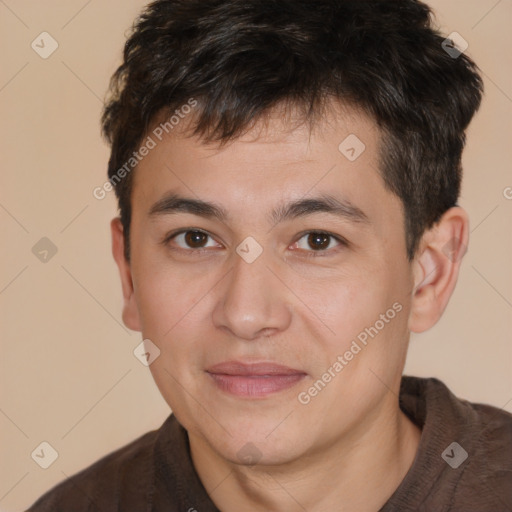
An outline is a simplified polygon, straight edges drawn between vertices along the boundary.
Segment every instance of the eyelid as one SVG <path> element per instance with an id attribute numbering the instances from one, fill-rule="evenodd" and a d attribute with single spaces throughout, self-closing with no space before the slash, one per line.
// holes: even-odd
<path id="1" fill-rule="evenodd" d="M 317 234 L 329 236 L 338 242 L 338 246 L 329 249 L 323 250 L 314 250 L 296 249 L 304 253 L 305 253 L 306 257 L 316 257 L 327 256 L 332 255 L 332 251 L 337 252 L 336 249 L 340 247 L 349 247 L 349 242 L 345 238 L 339 235 L 323 230 L 317 230 L 313 229 L 311 230 L 307 230 L 301 233 L 297 236 L 296 240 L 292 245 L 296 244 L 305 236 L 311 234 Z"/>
<path id="2" fill-rule="evenodd" d="M 313 233 L 319 235 L 325 235 L 330 237 L 337 241 L 341 245 L 346 246 L 350 245 L 349 244 L 348 240 L 340 235 L 337 235 L 328 231 L 321 229 L 310 229 L 298 234 L 296 239 L 293 243 L 295 244 L 302 238 L 307 235 L 311 235 Z M 327 252 L 325 251 L 311 251 L 314 252 Z"/>
<path id="3" fill-rule="evenodd" d="M 304 236 L 312 234 L 317 234 L 329 236 L 338 242 L 338 247 L 349 247 L 349 242 L 344 238 L 339 235 L 323 230 L 308 229 L 298 234 L 295 240 L 291 245 L 297 244 Z M 163 245 L 167 245 L 171 240 L 179 235 L 192 231 L 202 233 L 206 235 L 217 243 L 222 245 L 213 235 L 204 229 L 192 227 L 182 228 L 166 234 L 162 242 Z M 330 249 L 314 251 L 316 250 L 296 249 L 299 251 L 307 254 L 307 257 L 313 257 L 329 255 L 337 248 L 332 248 Z M 210 250 L 212 248 L 185 248 L 179 246 L 174 249 L 197 253 Z"/>
<path id="4" fill-rule="evenodd" d="M 198 232 L 204 234 L 216 242 L 220 244 L 217 240 L 212 234 L 205 230 L 199 228 L 189 227 L 179 229 L 166 234 L 163 239 L 161 243 L 165 246 L 167 246 L 171 240 L 182 234 L 189 232 Z M 185 248 L 177 246 L 175 249 L 190 252 L 199 252 L 207 250 L 212 248 Z"/>

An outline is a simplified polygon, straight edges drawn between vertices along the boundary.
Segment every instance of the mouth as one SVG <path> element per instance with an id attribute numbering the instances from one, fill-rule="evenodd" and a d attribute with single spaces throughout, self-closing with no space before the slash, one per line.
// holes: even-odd
<path id="1" fill-rule="evenodd" d="M 258 398 L 263 397 L 286 390 L 294 386 L 302 380 L 307 374 L 300 370 L 273 363 L 253 363 L 247 364 L 236 361 L 230 361 L 215 365 L 207 369 L 206 372 L 211 378 L 216 386 L 221 390 L 229 394 L 241 397 L 250 398 Z"/>

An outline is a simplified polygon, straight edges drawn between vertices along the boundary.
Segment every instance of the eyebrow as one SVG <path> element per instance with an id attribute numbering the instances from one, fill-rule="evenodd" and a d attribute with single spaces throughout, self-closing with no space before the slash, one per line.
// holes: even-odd
<path id="1" fill-rule="evenodd" d="M 316 213 L 328 213 L 345 219 L 353 222 L 371 224 L 368 216 L 359 208 L 346 199 L 338 199 L 326 194 L 317 197 L 309 198 L 305 198 L 280 206 L 272 211 L 270 218 L 276 224 L 284 221 L 306 216 Z"/>
<path id="2" fill-rule="evenodd" d="M 304 198 L 279 206 L 272 211 L 269 217 L 270 221 L 276 224 L 289 220 L 318 213 L 328 213 L 342 218 L 352 222 L 370 224 L 368 216 L 359 208 L 346 199 L 338 199 L 326 194 L 310 198 Z M 221 206 L 212 202 L 181 196 L 174 193 L 170 193 L 159 200 L 152 206 L 149 212 L 150 217 L 180 213 L 187 213 L 207 218 L 213 218 L 225 223 L 230 217 L 226 210 Z"/>

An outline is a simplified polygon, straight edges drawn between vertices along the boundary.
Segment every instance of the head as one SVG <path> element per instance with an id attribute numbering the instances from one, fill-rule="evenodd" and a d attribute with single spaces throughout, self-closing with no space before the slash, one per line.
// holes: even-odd
<path id="1" fill-rule="evenodd" d="M 463 54 L 455 58 L 444 50 L 444 38 L 433 28 L 429 7 L 415 0 L 278 0 L 264 3 L 257 0 L 160 0 L 149 5 L 138 20 L 125 46 L 124 61 L 112 79 L 112 93 L 103 115 L 103 130 L 112 147 L 108 173 L 119 201 L 120 217 L 112 222 L 114 256 L 120 268 L 125 302 L 123 319 L 161 350 L 150 368 L 163 395 L 185 428 L 230 460 L 237 461 L 240 449 L 248 443 L 258 446 L 265 463 L 279 463 L 327 446 L 339 435 L 370 427 L 372 419 L 396 406 L 396 398 L 385 386 L 398 387 L 411 331 L 422 332 L 438 322 L 452 292 L 468 237 L 467 216 L 457 204 L 461 180 L 461 156 L 467 126 L 480 103 L 482 84 L 473 62 Z M 294 371 L 270 380 L 275 390 L 258 385 L 249 392 L 244 379 L 234 382 L 218 364 L 232 361 L 283 365 Z"/>

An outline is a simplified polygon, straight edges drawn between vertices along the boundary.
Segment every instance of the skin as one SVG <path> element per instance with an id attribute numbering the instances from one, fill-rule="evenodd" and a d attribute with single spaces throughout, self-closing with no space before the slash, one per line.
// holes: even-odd
<path id="1" fill-rule="evenodd" d="M 191 454 L 197 473 L 218 508 L 223 511 L 377 511 L 395 491 L 414 461 L 421 432 L 398 408 L 398 392 L 411 331 L 420 333 L 437 323 L 454 288 L 468 234 L 468 220 L 460 207 L 449 209 L 438 224 L 424 234 L 414 262 L 407 261 L 402 203 L 388 190 L 378 172 L 380 134 L 374 122 L 355 110 L 333 104 L 332 111 L 310 130 L 305 124 L 288 128 L 278 109 L 240 138 L 222 148 L 188 135 L 185 121 L 142 160 L 135 171 L 132 196 L 131 259 L 128 263 L 123 256 L 124 235 L 119 219 L 112 220 L 113 253 L 120 270 L 124 299 L 123 321 L 151 341 L 162 351 L 150 368 L 161 393 L 189 435 Z M 230 360 L 279 363 L 305 372 L 304 378 L 293 387 L 262 397 L 238 397 L 220 390 L 206 371 L 211 365 Z M 317 212 L 276 223 L 269 219 L 270 211 L 287 203 L 324 194 L 349 203 L 365 213 L 366 221 Z M 403 307 L 308 404 L 299 403 L 298 394 L 307 390 L 346 352 L 357 335 L 372 325 L 397 302 Z M 186 212 L 150 214 L 154 205 L 169 193 L 215 203 L 228 213 L 223 221 Z M 337 148 L 353 132 L 364 142 L 367 149 L 352 163 Z M 240 243 L 251 235 L 264 250 L 253 263 L 248 263 L 235 252 Z M 168 239 L 170 234 L 187 229 L 206 231 L 205 248 L 190 247 L 183 236 Z M 328 237 L 321 251 L 309 245 L 308 232 L 326 231 L 347 241 L 346 245 Z M 449 259 L 443 250 L 452 239 L 460 241 Z M 243 453 L 251 455 L 254 460 L 242 460 Z"/>

